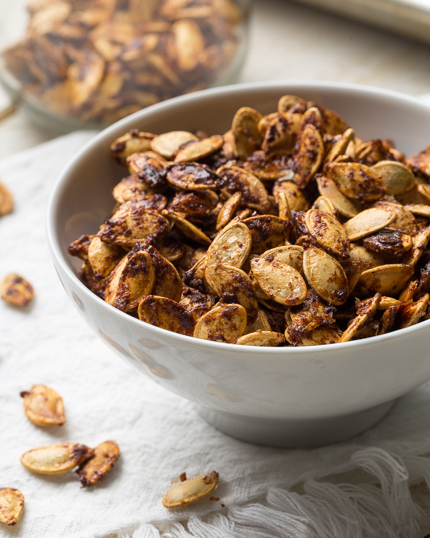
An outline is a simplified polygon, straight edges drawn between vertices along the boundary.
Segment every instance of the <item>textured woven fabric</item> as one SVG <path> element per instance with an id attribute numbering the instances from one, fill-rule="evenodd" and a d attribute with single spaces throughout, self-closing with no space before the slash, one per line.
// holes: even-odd
<path id="1" fill-rule="evenodd" d="M 0 536 L 39 538 L 163 537 L 236 538 L 421 538 L 430 531 L 429 515 L 430 453 L 430 385 L 425 385 L 400 399 L 387 417 L 376 427 L 349 442 L 314 450 L 284 450 L 255 446 L 229 438 L 206 424 L 198 415 L 194 405 L 166 391 L 125 364 L 87 326 L 65 294 L 50 259 L 45 234 L 46 203 L 54 182 L 63 166 L 90 137 L 90 133 L 75 133 L 0 162 L 0 178 L 14 194 L 16 205 L 13 214 L 0 218 L 0 277 L 13 271 L 32 282 L 37 296 L 28 310 L 22 311 L 0 302 L 0 486 L 16 487 L 24 493 L 26 503 L 23 517 L 15 528 L 0 528 Z M 82 489 L 76 475 L 44 476 L 31 474 L 18 462 L 21 454 L 32 447 L 63 441 L 81 442 L 93 446 L 109 438 L 117 441 L 122 452 L 119 461 L 108 477 L 94 488 Z M 160 503 L 172 480 L 184 471 L 191 476 L 214 470 L 220 472 L 220 484 L 216 492 L 219 501 L 206 500 L 186 509 L 168 512 Z M 27 421 L 19 392 L 40 382 L 57 390 L 63 398 L 68 422 L 62 427 L 43 429 Z"/>

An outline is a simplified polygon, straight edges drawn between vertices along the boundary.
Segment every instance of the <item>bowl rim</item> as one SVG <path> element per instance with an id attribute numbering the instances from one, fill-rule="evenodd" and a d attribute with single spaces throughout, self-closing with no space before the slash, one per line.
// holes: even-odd
<path id="1" fill-rule="evenodd" d="M 46 231 L 48 242 L 52 257 L 70 279 L 76 282 L 80 290 L 91 301 L 95 300 L 102 308 L 139 329 L 144 325 L 147 330 L 152 331 L 162 339 L 167 334 L 176 342 L 219 352 L 223 350 L 230 353 L 259 355 L 268 353 L 272 355 L 294 356 L 311 352 L 317 353 L 323 351 L 328 354 L 332 350 L 337 353 L 353 348 L 381 344 L 386 341 L 401 338 L 426 329 L 430 326 L 430 320 L 426 320 L 409 327 L 385 334 L 348 342 L 324 345 L 310 346 L 267 347 L 255 346 L 240 346 L 233 344 L 200 339 L 166 330 L 139 320 L 105 302 L 85 286 L 71 269 L 62 253 L 55 225 L 58 202 L 75 167 L 83 157 L 91 153 L 94 147 L 120 129 L 130 129 L 130 123 L 139 121 L 149 113 L 155 112 L 161 109 L 179 106 L 190 101 L 211 99 L 211 96 L 239 92 L 237 91 L 277 89 L 285 91 L 299 87 L 308 90 L 321 88 L 329 90 L 339 90 L 349 93 L 358 93 L 389 98 L 430 111 L 430 107 L 415 97 L 397 91 L 366 85 L 325 81 L 310 81 L 294 80 L 289 82 L 279 81 L 243 83 L 208 89 L 166 100 L 136 112 L 122 119 L 101 131 L 88 141 L 65 166 L 53 186 L 47 203 Z"/>

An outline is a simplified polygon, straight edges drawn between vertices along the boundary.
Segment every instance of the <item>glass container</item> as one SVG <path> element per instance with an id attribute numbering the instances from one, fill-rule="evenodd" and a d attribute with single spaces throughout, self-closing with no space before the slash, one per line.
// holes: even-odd
<path id="1" fill-rule="evenodd" d="M 34 0 L 30 1 L 16 0 L 5 7 L 5 13 L 0 19 L 0 81 L 12 98 L 21 104 L 41 129 L 59 134 L 80 128 L 101 128 L 143 108 L 172 97 L 235 81 L 244 60 L 247 47 L 249 0 Z"/>

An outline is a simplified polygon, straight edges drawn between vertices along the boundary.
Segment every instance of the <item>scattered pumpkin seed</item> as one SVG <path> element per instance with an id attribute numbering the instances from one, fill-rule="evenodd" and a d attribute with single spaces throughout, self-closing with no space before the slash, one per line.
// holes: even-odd
<path id="1" fill-rule="evenodd" d="M 64 411 L 63 401 L 60 395 L 52 389 L 43 385 L 35 385 L 28 391 L 24 391 L 20 393 L 24 400 L 24 409 L 26 414 L 30 421 L 39 426 L 60 426 L 66 422 Z"/>
<path id="2" fill-rule="evenodd" d="M 85 445 L 74 443 L 58 443 L 29 450 L 22 455 L 20 460 L 23 466 L 29 470 L 41 474 L 46 474 L 50 475 L 68 472 L 88 459 L 94 456 L 94 450 Z"/>
<path id="3" fill-rule="evenodd" d="M 12 488 L 0 488 L 0 522 L 4 523 L 10 526 L 14 526 L 20 518 L 24 507 L 24 496 L 19 490 Z"/>
<path id="4" fill-rule="evenodd" d="M 219 475 L 215 470 L 213 472 L 194 478 L 182 481 L 171 488 L 166 494 L 163 499 L 163 505 L 167 508 L 172 509 L 188 505 L 201 499 L 209 495 L 216 487 L 218 483 Z"/>

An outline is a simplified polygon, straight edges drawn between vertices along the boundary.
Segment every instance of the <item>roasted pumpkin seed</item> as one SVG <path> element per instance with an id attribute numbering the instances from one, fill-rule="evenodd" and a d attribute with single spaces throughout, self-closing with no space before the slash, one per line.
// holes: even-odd
<path id="1" fill-rule="evenodd" d="M 348 258 L 350 242 L 344 228 L 334 216 L 323 212 L 317 209 L 311 209 L 306 214 L 306 225 L 312 237 L 324 248 L 330 251 L 330 252 L 343 258 Z"/>
<path id="2" fill-rule="evenodd" d="M 341 332 L 337 326 L 321 326 L 309 332 L 302 333 L 295 331 L 293 327 L 287 327 L 285 334 L 287 341 L 293 345 L 299 347 L 306 346 L 325 345 L 338 343 L 340 340 Z"/>
<path id="3" fill-rule="evenodd" d="M 226 201 L 220 210 L 217 219 L 216 229 L 218 231 L 225 227 L 229 223 L 240 204 L 241 204 L 242 196 L 240 192 L 236 192 Z"/>
<path id="4" fill-rule="evenodd" d="M 34 299 L 34 290 L 30 283 L 20 276 L 16 274 L 8 274 L 0 283 L 0 295 L 2 299 L 18 307 L 26 307 Z"/>
<path id="5" fill-rule="evenodd" d="M 241 203 L 249 208 L 258 210 L 264 213 L 268 211 L 270 206 L 268 194 L 266 189 L 263 184 L 255 175 L 236 166 L 231 166 L 227 165 L 219 168 L 217 172 L 223 183 L 222 193 L 227 197 L 231 196 L 238 192 L 241 192 Z"/>
<path id="6" fill-rule="evenodd" d="M 281 334 L 277 332 L 269 331 L 258 331 L 249 333 L 238 338 L 234 343 L 239 345 L 258 346 L 268 346 L 275 347 L 285 343 L 285 337 Z"/>
<path id="7" fill-rule="evenodd" d="M 241 268 L 250 253 L 252 241 L 252 237 L 248 227 L 242 223 L 238 222 L 230 225 L 218 234 L 210 246 L 207 253 L 207 266 L 211 266 L 216 267 L 221 264 L 228 265 Z"/>
<path id="8" fill-rule="evenodd" d="M 20 460 L 23 466 L 29 470 L 41 474 L 46 474 L 50 475 L 68 472 L 88 459 L 94 456 L 94 450 L 85 445 L 76 443 L 58 443 L 29 450 L 22 455 Z"/>
<path id="9" fill-rule="evenodd" d="M 359 307 L 357 312 L 357 316 L 353 319 L 344 332 L 341 337 L 339 342 L 347 342 L 354 338 L 365 325 L 374 315 L 377 309 L 381 299 L 381 293 L 376 293 L 374 297 L 362 302 Z"/>
<path id="10" fill-rule="evenodd" d="M 349 292 L 348 280 L 342 267 L 334 258 L 322 250 L 312 246 L 304 250 L 303 264 L 304 272 L 308 283 L 316 293 L 330 305 L 342 305 L 347 299 Z"/>
<path id="11" fill-rule="evenodd" d="M 82 486 L 87 487 L 91 486 L 95 484 L 105 477 L 108 472 L 112 469 L 119 457 L 119 449 L 118 444 L 114 441 L 106 441 L 94 447 L 94 456 L 80 465 L 77 471 Z"/>
<path id="12" fill-rule="evenodd" d="M 365 165 L 358 163 L 331 163 L 326 166 L 328 177 L 334 181 L 341 192 L 347 197 L 351 199 L 366 202 L 370 202 L 378 200 L 386 194 L 386 190 L 385 185 L 382 179 L 375 170 Z"/>
<path id="13" fill-rule="evenodd" d="M 149 237 L 155 240 L 162 238 L 169 231 L 169 225 L 167 220 L 162 216 L 153 210 L 146 210 L 146 204 L 141 200 L 137 200 L 124 203 L 120 205 L 112 217 L 107 220 L 103 229 L 100 231 L 99 236 L 102 241 L 126 248 L 133 247 L 136 242 Z"/>
<path id="14" fill-rule="evenodd" d="M 207 166 L 203 164 L 195 163 L 182 162 L 169 165 L 167 168 L 167 180 L 176 187 L 187 190 L 194 190 L 207 189 L 214 190 L 221 187 L 221 181 L 218 175 Z"/>
<path id="15" fill-rule="evenodd" d="M 195 478 L 182 481 L 171 488 L 166 494 L 163 499 L 163 504 L 165 507 L 170 509 L 188 505 L 201 499 L 209 495 L 214 490 L 218 483 L 219 475 L 216 471 Z"/>
<path id="16" fill-rule="evenodd" d="M 132 251 L 122 259 L 112 272 L 105 291 L 105 301 L 116 308 L 125 312 L 128 312 L 136 309 L 143 297 L 150 294 L 154 286 L 156 279 L 155 268 L 151 258 L 147 252 L 143 251 L 134 252 Z"/>
<path id="17" fill-rule="evenodd" d="M 135 153 L 140 153 L 148 151 L 151 149 L 151 141 L 157 136 L 151 133 L 141 132 L 136 129 L 134 129 L 115 140 L 110 147 L 110 153 L 112 157 L 125 166 L 127 157 Z"/>
<path id="18" fill-rule="evenodd" d="M 229 343 L 233 342 L 244 333 L 247 322 L 246 310 L 240 305 L 236 304 L 218 304 L 200 319 L 197 324 L 194 331 L 194 337 L 202 339 Z"/>
<path id="19" fill-rule="evenodd" d="M 349 199 L 340 192 L 333 180 L 321 174 L 317 174 L 315 177 L 318 185 L 318 190 L 321 195 L 326 197 L 330 200 L 337 211 L 343 216 L 348 218 L 352 218 L 358 214 L 359 212 L 358 204 Z"/>
<path id="20" fill-rule="evenodd" d="M 397 195 L 403 194 L 413 189 L 416 184 L 415 177 L 409 168 L 400 162 L 392 161 L 380 161 L 372 167 L 382 179 L 385 185 L 388 194 Z"/>
<path id="21" fill-rule="evenodd" d="M 138 315 L 140 320 L 163 329 L 192 337 L 195 323 L 193 318 L 182 305 L 168 298 L 149 295 L 143 298 L 138 307 Z"/>
<path id="22" fill-rule="evenodd" d="M 253 323 L 256 321 L 258 313 L 258 301 L 252 284 L 250 279 L 246 273 L 237 267 L 226 265 L 220 265 L 216 266 L 210 265 L 206 268 L 205 276 L 211 287 L 220 298 L 221 302 L 228 303 L 234 303 L 239 304 L 245 308 L 247 316 L 247 323 Z"/>
<path id="23" fill-rule="evenodd" d="M 172 211 L 167 210 L 163 210 L 162 214 L 166 217 L 173 223 L 178 231 L 191 240 L 201 244 L 208 245 L 212 244 L 210 238 L 205 235 L 200 229 L 190 222 L 183 218 L 178 214 Z"/>
<path id="24" fill-rule="evenodd" d="M 24 496 L 19 490 L 12 488 L 0 488 L 0 522 L 12 526 L 16 524 L 20 518 L 24 507 Z"/>
<path id="25" fill-rule="evenodd" d="M 24 409 L 26 414 L 30 421 L 39 426 L 60 426 L 66 422 L 64 411 L 63 401 L 60 395 L 52 389 L 43 385 L 35 385 L 28 391 L 24 391 L 20 393 L 24 400 Z"/>
<path id="26" fill-rule="evenodd" d="M 223 137 L 219 135 L 214 135 L 214 136 L 200 140 L 195 141 L 191 141 L 178 151 L 174 160 L 176 162 L 181 162 L 186 161 L 186 162 L 199 160 L 213 153 L 221 148 L 224 142 Z"/>
<path id="27" fill-rule="evenodd" d="M 232 126 L 232 130 L 235 148 L 237 155 L 240 159 L 245 160 L 256 150 L 260 149 L 262 138 L 258 129 L 258 124 L 262 117 L 256 110 L 248 107 L 241 107 L 236 113 L 233 119 Z"/>
<path id="28" fill-rule="evenodd" d="M 298 271 L 288 264 L 277 261 L 270 256 L 266 258 L 258 257 L 251 260 L 251 268 L 254 276 L 262 290 L 273 300 L 278 303 L 285 305 L 294 305 L 302 303 L 306 297 L 307 289 L 306 283 Z"/>
<path id="29" fill-rule="evenodd" d="M 161 155 L 165 158 L 171 160 L 172 160 L 182 145 L 188 142 L 198 140 L 194 134 L 184 131 L 173 131 L 154 137 L 150 143 L 151 149 Z"/>
<path id="30" fill-rule="evenodd" d="M 393 222 L 396 217 L 396 213 L 388 208 L 372 208 L 363 211 L 345 223 L 344 226 L 346 233 L 350 241 L 356 241 L 364 237 L 384 228 Z"/>
<path id="31" fill-rule="evenodd" d="M 314 175 L 318 170 L 322 162 L 324 154 L 324 144 L 321 135 L 314 125 L 310 124 L 307 124 L 302 131 L 294 157 L 294 162 L 295 180 L 300 189 L 306 187 Z"/>
<path id="32" fill-rule="evenodd" d="M 13 198 L 8 188 L 0 181 L 0 216 L 6 215 L 12 212 L 13 208 Z"/>
<path id="33" fill-rule="evenodd" d="M 268 215 L 247 218 L 242 222 L 250 229 L 252 241 L 251 253 L 259 254 L 283 244 L 289 237 L 293 226 L 291 221 L 274 216 Z"/>
<path id="34" fill-rule="evenodd" d="M 360 297 L 368 297 L 373 294 L 378 293 L 392 297 L 395 297 L 401 290 L 414 271 L 413 266 L 404 264 L 391 264 L 387 265 L 383 265 L 364 271 L 361 275 L 354 290 L 354 294 Z"/>

